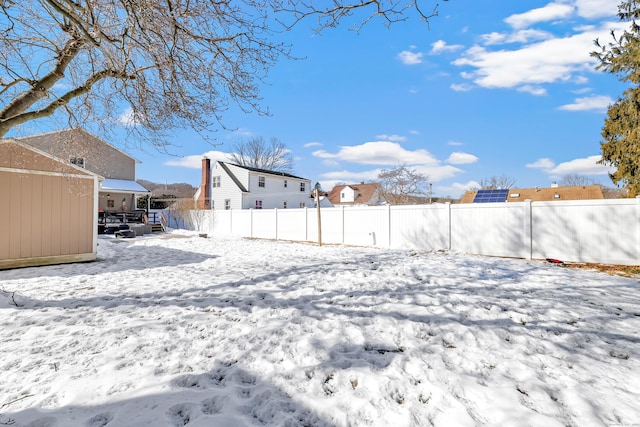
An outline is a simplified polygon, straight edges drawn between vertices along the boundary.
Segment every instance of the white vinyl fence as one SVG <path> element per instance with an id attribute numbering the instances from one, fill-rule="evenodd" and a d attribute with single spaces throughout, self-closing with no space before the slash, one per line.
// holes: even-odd
<path id="1" fill-rule="evenodd" d="M 452 250 L 471 254 L 532 259 L 556 258 L 566 262 L 592 262 L 608 264 L 640 265 L 640 199 L 608 199 L 604 200 L 468 204 L 446 204 L 369 207 L 338 207 L 321 209 L 322 243 L 428 250 Z M 304 209 L 232 210 L 193 211 L 198 231 L 212 235 L 232 235 L 255 238 L 314 242 L 318 240 L 317 209 Z"/>

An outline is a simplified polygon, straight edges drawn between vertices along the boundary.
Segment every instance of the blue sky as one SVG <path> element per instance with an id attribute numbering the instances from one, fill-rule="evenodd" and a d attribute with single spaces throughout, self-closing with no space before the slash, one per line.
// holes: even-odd
<path id="1" fill-rule="evenodd" d="M 199 186 L 202 155 L 223 161 L 235 142 L 259 136 L 279 139 L 289 147 L 295 160 L 293 173 L 319 183 L 328 191 L 337 182 L 375 181 L 379 171 L 403 163 L 429 176 L 434 195 L 457 197 L 484 178 L 503 174 L 514 178 L 518 187 L 548 186 L 568 174 L 582 174 L 611 187 L 606 168 L 595 163 L 600 153 L 600 133 L 608 105 L 621 95 L 625 87 L 614 76 L 597 71 L 589 53 L 595 49 L 594 38 L 610 42 L 609 30 L 625 28 L 616 16 L 618 0 L 575 0 L 539 1 L 454 0 L 440 3 L 440 14 L 428 25 L 411 16 L 409 21 L 385 27 L 381 21 L 372 21 L 358 33 L 349 30 L 349 23 L 357 22 L 358 16 L 317 36 L 306 22 L 283 36 L 300 60 L 282 60 L 271 71 L 262 92 L 262 105 L 269 108 L 270 116 L 243 113 L 232 108 L 224 117 L 226 125 L 236 130 L 216 132 L 213 146 L 195 133 L 179 132 L 174 137 L 173 157 L 153 152 L 130 152 L 139 159 L 138 178 L 159 182 L 186 182 Z"/>

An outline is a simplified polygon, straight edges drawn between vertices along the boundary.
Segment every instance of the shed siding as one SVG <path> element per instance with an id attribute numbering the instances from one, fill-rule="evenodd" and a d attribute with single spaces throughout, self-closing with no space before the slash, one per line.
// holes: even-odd
<path id="1" fill-rule="evenodd" d="M 96 219 L 94 211 L 94 200 L 97 195 L 97 177 L 80 172 L 72 167 L 73 175 L 45 169 L 66 169 L 65 165 L 35 152 L 5 143 L 0 143 L 0 201 L 0 223 L 8 224 L 4 239 L 0 239 L 0 269 L 25 266 L 89 260 L 95 259 Z M 25 170 L 28 164 L 41 166 L 44 170 Z M 21 166 L 14 169 L 10 166 Z"/>

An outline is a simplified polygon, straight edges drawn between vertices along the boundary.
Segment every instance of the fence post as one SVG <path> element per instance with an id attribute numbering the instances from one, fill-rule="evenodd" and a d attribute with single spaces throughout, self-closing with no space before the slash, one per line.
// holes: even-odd
<path id="1" fill-rule="evenodd" d="M 275 220 L 275 240 L 278 240 L 278 209 L 276 208 L 274 208 Z"/>
<path id="2" fill-rule="evenodd" d="M 309 242 L 308 231 L 308 219 L 307 208 L 306 206 L 302 209 L 304 209 L 305 225 L 305 241 Z"/>
<path id="3" fill-rule="evenodd" d="M 532 220 L 532 201 L 527 198 L 524 202 L 524 216 L 523 220 L 524 232 L 523 240 L 524 248 L 526 253 L 524 258 L 530 260 L 532 259 L 533 245 Z"/>
<path id="4" fill-rule="evenodd" d="M 345 242 L 345 207 L 343 204 L 341 207 L 341 243 L 344 244 Z"/>
<path id="5" fill-rule="evenodd" d="M 388 241 L 388 247 L 391 248 L 392 231 L 391 228 L 391 204 L 387 205 L 387 221 Z"/>
<path id="6" fill-rule="evenodd" d="M 253 208 L 250 208 L 250 238 L 253 238 Z"/>
<path id="7" fill-rule="evenodd" d="M 447 229 L 448 239 L 447 250 L 451 250 L 452 248 L 452 213 L 451 209 L 452 205 L 450 201 L 445 203 L 447 210 Z"/>

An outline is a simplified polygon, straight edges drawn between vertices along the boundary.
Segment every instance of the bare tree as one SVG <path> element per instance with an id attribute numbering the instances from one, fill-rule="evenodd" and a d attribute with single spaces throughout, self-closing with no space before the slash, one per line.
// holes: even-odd
<path id="1" fill-rule="evenodd" d="M 423 187 L 428 181 L 428 176 L 418 172 L 416 169 L 410 169 L 404 163 L 392 169 L 385 169 L 380 172 L 377 177 L 380 182 L 380 190 L 382 198 L 388 203 L 394 205 L 407 204 L 415 202 L 416 197 L 424 196 L 426 193 Z"/>
<path id="2" fill-rule="evenodd" d="M 591 179 L 586 176 L 577 174 L 569 174 L 562 177 L 562 179 L 558 183 L 559 186 L 581 186 L 594 185 L 595 181 Z"/>
<path id="3" fill-rule="evenodd" d="M 166 145 L 167 130 L 184 127 L 201 131 L 224 125 L 221 116 L 233 104 L 247 111 L 265 113 L 259 104 L 259 88 L 268 71 L 278 59 L 289 56 L 289 47 L 278 40 L 279 29 L 292 27 L 303 18 L 312 16 L 317 18 L 316 31 L 332 27 L 361 10 L 358 27 L 378 16 L 388 23 L 405 20 L 410 10 L 426 21 L 437 13 L 437 9 L 425 11 L 416 0 L 405 2 L 394 0 L 336 0 L 323 7 L 305 0 L 166 0 L 162 2 L 155 0 L 4 0 L 0 5 L 0 137 L 30 121 L 48 117 L 63 119 L 71 127 L 89 124 L 107 134 L 125 105 L 130 109 L 122 119 L 128 124 L 128 131 L 139 139 L 161 148 Z"/>
<path id="4" fill-rule="evenodd" d="M 293 168 L 293 159 L 290 151 L 285 144 L 276 138 L 271 138 L 270 143 L 265 142 L 262 137 L 257 137 L 246 141 L 240 142 L 234 145 L 233 152 L 230 157 L 233 162 L 239 165 L 279 172 L 290 172 Z"/>
<path id="5" fill-rule="evenodd" d="M 508 189 L 513 187 L 516 183 L 516 179 L 512 177 L 503 174 L 503 175 L 484 178 L 479 182 L 481 189 Z"/>

